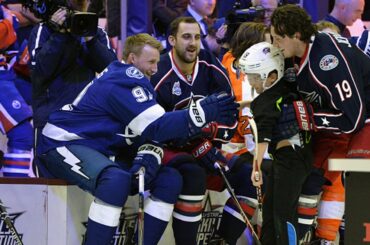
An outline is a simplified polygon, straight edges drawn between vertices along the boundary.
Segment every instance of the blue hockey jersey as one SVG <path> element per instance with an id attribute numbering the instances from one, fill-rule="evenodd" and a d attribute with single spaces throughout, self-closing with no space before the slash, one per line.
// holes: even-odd
<path id="1" fill-rule="evenodd" d="M 178 109 L 187 108 L 191 99 L 197 100 L 213 93 L 224 91 L 230 94 L 233 94 L 230 81 L 226 71 L 222 65 L 216 57 L 210 53 L 204 50 L 200 50 L 197 60 L 193 69 L 193 74 L 190 76 L 185 76 L 179 69 L 174 61 L 172 52 L 169 52 L 161 56 L 158 66 L 158 73 L 151 77 L 151 82 L 153 85 L 158 96 L 157 100 L 159 104 L 163 106 L 166 111 L 170 111 Z"/>
<path id="2" fill-rule="evenodd" d="M 121 147 L 140 145 L 146 141 L 164 142 L 171 139 L 183 139 L 189 136 L 188 115 L 188 110 L 165 113 L 164 109 L 156 102 L 156 96 L 152 86 L 146 77 L 136 67 L 115 61 L 85 87 L 72 104 L 65 105 L 62 109 L 51 114 L 43 132 L 43 140 L 45 144 L 45 152 L 53 148 L 64 145 L 75 144 L 85 145 L 107 155 L 117 155 Z"/>
<path id="3" fill-rule="evenodd" d="M 370 59 L 360 50 L 354 45 L 350 44 L 347 39 L 339 35 L 324 33 L 319 33 L 313 36 L 304 56 L 302 58 L 300 68 L 297 75 L 298 90 L 305 100 L 313 106 L 314 112 L 314 120 L 317 128 L 336 132 L 351 133 L 362 128 L 366 119 L 370 118 Z"/>

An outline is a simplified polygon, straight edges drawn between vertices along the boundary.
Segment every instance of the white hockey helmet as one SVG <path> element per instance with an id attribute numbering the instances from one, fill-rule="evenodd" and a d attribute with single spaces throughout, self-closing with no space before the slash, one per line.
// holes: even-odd
<path id="1" fill-rule="evenodd" d="M 284 58 L 283 54 L 280 49 L 275 47 L 271 44 L 267 42 L 261 42 L 252 46 L 245 51 L 239 60 L 239 67 L 241 71 L 245 74 L 259 74 L 261 78 L 261 81 L 265 82 L 269 75 L 272 71 L 276 70 L 278 75 L 277 80 L 278 82 L 284 75 Z"/>

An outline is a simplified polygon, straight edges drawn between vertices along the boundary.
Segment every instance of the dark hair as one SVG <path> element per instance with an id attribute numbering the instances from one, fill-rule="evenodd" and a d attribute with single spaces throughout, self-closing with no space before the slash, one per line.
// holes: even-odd
<path id="1" fill-rule="evenodd" d="M 296 5 L 288 4 L 289 5 L 284 5 L 277 8 L 273 13 L 271 17 L 271 25 L 274 27 L 275 33 L 283 37 L 287 36 L 292 38 L 296 32 L 301 33 L 300 40 L 305 42 L 309 42 L 310 38 L 313 34 L 317 33 L 316 26 L 312 23 L 311 18 L 306 12 L 305 10 Z"/>
<path id="2" fill-rule="evenodd" d="M 180 23 L 197 24 L 199 24 L 198 25 L 200 29 L 199 23 L 192 17 L 179 17 L 172 21 L 169 27 L 168 35 L 176 36 L 177 33 L 179 28 Z"/>
<path id="3" fill-rule="evenodd" d="M 253 45 L 260 42 L 265 41 L 266 27 L 263 23 L 249 22 L 245 22 L 240 25 L 230 42 L 230 48 L 231 52 L 235 59 L 239 59 L 242 55 L 246 49 L 247 49 Z"/>
<path id="4" fill-rule="evenodd" d="M 124 44 L 123 55 L 123 60 L 125 60 L 126 61 L 130 53 L 134 53 L 136 55 L 140 55 L 144 46 L 148 45 L 156 49 L 160 52 L 163 50 L 162 44 L 156 39 L 150 35 L 146 33 L 142 33 L 127 37 Z"/>

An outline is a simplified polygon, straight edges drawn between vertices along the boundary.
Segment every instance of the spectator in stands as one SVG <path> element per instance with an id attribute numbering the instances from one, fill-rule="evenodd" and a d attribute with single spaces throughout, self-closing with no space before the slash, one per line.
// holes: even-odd
<path id="1" fill-rule="evenodd" d="M 16 32 L 14 27 L 17 23 L 15 18 L 7 8 L 3 7 L 0 2 L 0 92 L 0 131 L 6 135 L 8 139 L 7 146 L 7 151 L 4 155 L 4 159 L 2 171 L 4 176 L 9 177 L 25 177 L 32 176 L 30 168 L 32 156 L 31 154 L 33 142 L 33 130 L 30 122 L 32 115 L 31 110 L 15 86 L 16 75 L 12 66 L 16 63 L 18 49 L 16 43 Z"/>
<path id="2" fill-rule="evenodd" d="M 167 31 L 170 24 L 174 19 L 184 14 L 186 10 L 189 0 L 153 0 L 152 16 L 154 29 L 154 34 L 157 38 L 162 36 L 166 36 Z"/>
<path id="3" fill-rule="evenodd" d="M 336 0 L 335 3 L 334 7 L 330 14 L 325 17 L 325 20 L 333 23 L 338 26 L 341 35 L 345 37 L 350 37 L 351 35 L 347 27 L 345 26 L 351 26 L 357 19 L 361 18 L 362 14 L 363 13 L 365 4 L 365 0 Z"/>
<path id="4" fill-rule="evenodd" d="M 211 49 L 211 43 L 215 37 L 209 34 L 209 29 L 213 24 L 214 20 L 210 17 L 213 13 L 215 9 L 216 5 L 216 0 L 190 0 L 186 10 L 183 16 L 188 16 L 192 17 L 196 20 L 200 27 L 201 31 L 201 48 L 210 51 L 215 51 L 215 48 Z M 167 47 L 167 51 L 171 49 L 171 47 Z"/>

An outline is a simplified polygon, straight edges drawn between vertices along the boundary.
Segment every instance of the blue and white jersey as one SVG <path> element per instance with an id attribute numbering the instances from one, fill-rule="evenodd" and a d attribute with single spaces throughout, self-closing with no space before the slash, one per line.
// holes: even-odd
<path id="1" fill-rule="evenodd" d="M 300 68 L 298 72 L 297 80 L 298 90 L 305 100 L 313 106 L 314 112 L 313 116 L 318 129 L 328 130 L 336 132 L 351 133 L 362 128 L 366 120 L 370 119 L 370 59 L 359 49 L 345 38 L 339 35 L 324 33 L 317 33 L 313 38 L 307 49 L 305 54 L 302 58 Z"/>
<path id="2" fill-rule="evenodd" d="M 147 141 L 165 142 L 170 139 L 185 138 L 189 136 L 188 117 L 188 111 L 180 111 L 168 113 L 156 102 L 155 93 L 148 79 L 136 67 L 116 61 L 111 64 L 89 84 L 85 88 L 71 104 L 65 105 L 62 109 L 51 114 L 43 132 L 44 152 L 59 146 L 73 144 L 85 145 L 107 155 L 117 155 L 120 148 L 131 145 L 141 144 Z"/>

